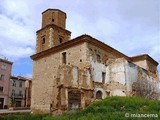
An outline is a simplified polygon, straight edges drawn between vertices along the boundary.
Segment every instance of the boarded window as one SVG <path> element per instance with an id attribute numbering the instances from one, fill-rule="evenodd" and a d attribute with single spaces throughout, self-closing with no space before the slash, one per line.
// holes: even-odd
<path id="1" fill-rule="evenodd" d="M 102 99 L 102 92 L 101 91 L 97 91 L 96 95 L 96 99 Z"/>
<path id="2" fill-rule="evenodd" d="M 62 63 L 66 64 L 66 52 L 63 52 L 62 55 Z"/>

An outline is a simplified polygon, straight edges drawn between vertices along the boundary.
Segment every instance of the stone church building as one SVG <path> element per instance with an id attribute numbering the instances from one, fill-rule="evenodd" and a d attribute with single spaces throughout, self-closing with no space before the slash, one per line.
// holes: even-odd
<path id="1" fill-rule="evenodd" d="M 42 13 L 42 25 L 41 29 L 36 32 L 36 53 L 30 57 L 33 59 L 33 73 L 32 88 L 31 105 L 31 109 L 33 113 L 47 113 L 57 111 L 63 111 L 71 109 L 84 108 L 93 102 L 98 99 L 103 99 L 109 96 L 140 96 L 153 99 L 158 99 L 159 89 L 160 87 L 157 68 L 158 64 L 153 58 L 146 54 L 130 57 L 124 54 L 102 42 L 88 35 L 82 35 L 75 38 L 71 40 L 71 32 L 66 29 L 66 13 L 60 10 L 56 9 L 48 9 Z"/>

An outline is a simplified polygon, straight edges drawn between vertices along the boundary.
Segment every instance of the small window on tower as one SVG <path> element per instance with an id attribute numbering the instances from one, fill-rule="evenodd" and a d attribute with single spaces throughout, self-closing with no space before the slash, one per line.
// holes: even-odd
<path id="1" fill-rule="evenodd" d="M 52 22 L 54 22 L 54 11 L 52 14 Z"/>
<path id="2" fill-rule="evenodd" d="M 45 38 L 42 39 L 42 44 L 45 44 Z"/>
<path id="3" fill-rule="evenodd" d="M 63 41 L 63 40 L 60 36 L 59 41 L 60 45 Z"/>
<path id="4" fill-rule="evenodd" d="M 63 52 L 62 55 L 62 63 L 66 64 L 66 52 Z"/>

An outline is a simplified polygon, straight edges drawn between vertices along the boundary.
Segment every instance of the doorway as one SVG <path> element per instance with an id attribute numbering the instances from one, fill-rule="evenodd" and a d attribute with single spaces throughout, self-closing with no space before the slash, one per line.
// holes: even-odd
<path id="1" fill-rule="evenodd" d="M 4 103 L 4 98 L 0 98 L 0 109 L 3 109 Z"/>
<path id="2" fill-rule="evenodd" d="M 79 109 L 81 105 L 81 93 L 78 91 L 72 91 L 68 92 L 68 104 L 69 110 Z"/>

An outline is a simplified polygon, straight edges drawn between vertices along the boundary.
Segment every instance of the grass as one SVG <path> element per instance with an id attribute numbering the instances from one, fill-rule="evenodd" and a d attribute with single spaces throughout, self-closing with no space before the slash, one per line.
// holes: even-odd
<path id="1" fill-rule="evenodd" d="M 109 97 L 105 99 L 95 102 L 91 105 L 85 109 L 83 110 L 76 111 L 76 112 L 72 114 L 68 114 L 68 112 L 66 112 L 62 115 L 60 116 L 42 115 L 9 115 L 2 117 L 0 117 L 0 120 L 138 120 L 160 120 L 160 106 L 160 101 L 153 101 L 141 98 L 135 97 Z M 143 118 L 137 117 L 131 117 L 131 114 L 157 114 L 159 117 L 159 118 L 155 117 L 141 117 Z M 130 117 L 125 117 L 125 114 L 128 113 Z"/>

